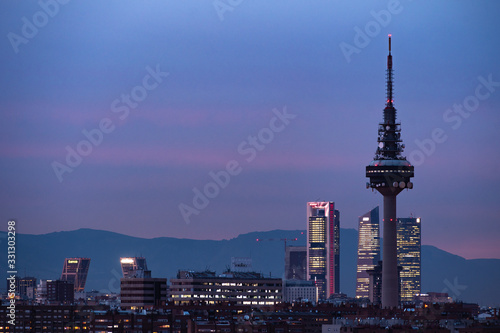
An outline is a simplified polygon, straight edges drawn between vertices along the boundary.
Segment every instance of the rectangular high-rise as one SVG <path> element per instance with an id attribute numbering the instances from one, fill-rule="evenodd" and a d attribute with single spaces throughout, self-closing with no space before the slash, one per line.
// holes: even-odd
<path id="1" fill-rule="evenodd" d="M 279 278 L 265 277 L 260 273 L 252 272 L 234 272 L 228 271 L 218 276 L 214 271 L 205 271 L 201 272 L 189 271 L 178 271 L 177 278 L 169 280 L 171 284 L 169 290 L 170 296 L 174 304 L 179 305 L 188 304 L 194 301 L 203 301 L 207 304 L 218 304 L 228 302 L 241 305 L 262 306 L 266 306 L 275 305 L 282 302 L 283 279 Z"/>
<path id="2" fill-rule="evenodd" d="M 285 250 L 285 280 L 307 280 L 306 274 L 307 266 L 307 251 L 305 246 L 287 246 Z"/>
<path id="3" fill-rule="evenodd" d="M 339 283 L 339 268 L 340 240 L 339 211 L 334 209 L 334 202 L 307 202 L 307 279 L 315 282 L 318 288 L 318 299 L 327 299 L 333 294 L 340 292 Z"/>
<path id="4" fill-rule="evenodd" d="M 365 271 L 369 275 L 368 297 L 370 301 L 373 305 L 381 305 L 382 285 L 382 261 L 379 261 L 377 265 L 373 269 Z"/>
<path id="5" fill-rule="evenodd" d="M 147 275 L 144 277 L 139 278 L 131 277 L 120 279 L 120 295 L 121 307 L 124 309 L 149 309 L 165 304 L 167 297 L 167 278 L 152 278 Z"/>
<path id="6" fill-rule="evenodd" d="M 29 299 L 34 297 L 30 297 L 28 296 L 33 296 L 31 291 L 30 295 L 29 289 L 33 290 L 36 289 L 37 279 L 34 277 L 27 277 L 21 278 L 17 276 L 15 276 L 14 285 L 15 283 L 15 289 L 14 291 L 15 295 L 21 299 Z M 5 290 L 9 290 L 10 288 L 11 283 L 9 279 L 7 281 L 7 289 Z"/>
<path id="7" fill-rule="evenodd" d="M 317 289 L 313 281 L 295 280 L 287 280 L 283 282 L 283 301 L 287 303 L 298 302 L 311 302 L 314 304 L 316 304 L 318 300 Z"/>
<path id="8" fill-rule="evenodd" d="M 369 298 L 369 281 L 370 277 L 367 271 L 373 270 L 380 260 L 380 242 L 379 219 L 379 206 L 359 217 L 358 242 L 357 279 L 356 277 L 356 298 Z"/>
<path id="9" fill-rule="evenodd" d="M 421 218 L 410 218 L 398 218 L 397 223 L 397 236 L 398 258 L 398 265 L 401 269 L 400 274 L 400 302 L 409 302 L 413 301 L 414 296 L 421 293 Z"/>
<path id="10" fill-rule="evenodd" d="M 60 280 L 64 281 L 68 281 L 74 284 L 74 292 L 83 292 L 85 287 L 86 280 L 90 264 L 90 258 L 66 258 Z"/>
<path id="11" fill-rule="evenodd" d="M 57 280 L 53 281 L 49 280 L 46 283 L 47 296 L 47 300 L 52 304 L 70 304 L 74 302 L 74 297 L 75 289 L 73 283 L 68 281 Z"/>

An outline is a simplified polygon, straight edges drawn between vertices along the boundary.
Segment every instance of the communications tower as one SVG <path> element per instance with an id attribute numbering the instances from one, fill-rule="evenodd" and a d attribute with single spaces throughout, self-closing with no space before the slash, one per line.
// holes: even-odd
<path id="1" fill-rule="evenodd" d="M 396 197 L 404 188 L 413 189 L 413 184 L 409 179 L 414 176 L 414 168 L 402 155 L 404 147 L 401 138 L 401 124 L 396 121 L 396 110 L 393 103 L 393 76 L 391 46 L 391 35 L 389 35 L 389 53 L 387 59 L 387 65 L 386 88 L 387 92 L 386 105 L 383 112 L 383 122 L 379 123 L 378 132 L 378 146 L 374 159 L 366 168 L 366 176 L 370 180 L 366 183 L 367 188 L 375 189 L 383 195 L 384 201 L 383 259 L 382 272 L 382 307 L 397 307 L 399 298 L 397 254 L 397 228 L 396 205 Z"/>

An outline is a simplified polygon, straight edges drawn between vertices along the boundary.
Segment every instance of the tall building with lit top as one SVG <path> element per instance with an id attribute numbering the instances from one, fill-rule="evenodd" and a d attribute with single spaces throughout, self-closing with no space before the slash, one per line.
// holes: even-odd
<path id="1" fill-rule="evenodd" d="M 307 202 L 307 279 L 315 282 L 318 289 L 318 299 L 327 299 L 333 294 L 340 292 L 339 283 L 340 274 L 339 269 L 340 240 L 339 211 L 334 209 L 334 202 Z"/>
<path id="2" fill-rule="evenodd" d="M 90 264 L 90 258 L 66 258 L 64 264 L 63 269 L 60 280 L 64 281 L 68 281 L 74 284 L 74 292 L 83 292 L 85 287 L 86 280 Z"/>
<path id="3" fill-rule="evenodd" d="M 140 278 L 144 277 L 144 273 L 147 269 L 146 259 L 143 257 L 121 257 L 120 260 L 121 267 L 124 278 Z"/>
<path id="4" fill-rule="evenodd" d="M 370 276 L 367 271 L 373 270 L 380 260 L 379 208 L 378 206 L 360 217 L 359 218 L 358 241 L 358 256 L 357 267 L 356 290 L 356 298 L 369 298 L 369 286 Z"/>
<path id="5" fill-rule="evenodd" d="M 151 271 L 145 271 L 145 274 L 141 277 L 136 277 L 120 278 L 120 306 L 124 309 L 149 309 L 165 304 L 167 297 L 167 278 L 151 278 Z"/>
<path id="6" fill-rule="evenodd" d="M 401 268 L 400 275 L 400 298 L 401 302 L 408 302 L 413 301 L 415 295 L 421 293 L 421 218 L 398 218 L 397 225 L 398 264 Z"/>

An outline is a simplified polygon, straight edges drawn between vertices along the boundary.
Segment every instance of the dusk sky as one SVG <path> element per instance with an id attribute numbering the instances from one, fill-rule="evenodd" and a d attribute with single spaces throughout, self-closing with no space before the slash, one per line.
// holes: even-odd
<path id="1" fill-rule="evenodd" d="M 398 195 L 398 217 L 422 217 L 422 242 L 468 258 L 500 258 L 500 26 L 498 1 L 280 1 L 258 0 L 174 1 L 39 1 L 0 1 L 0 115 L 0 203 L 1 230 L 7 230 L 7 219 L 16 219 L 18 233 L 38 234 L 87 228 L 107 230 L 140 237 L 175 237 L 199 239 L 230 239 L 242 233 L 280 229 L 306 229 L 306 201 L 334 201 L 341 214 L 341 227 L 357 229 L 358 217 L 383 202 L 380 194 L 366 189 L 365 167 L 373 159 L 377 144 L 377 130 L 385 103 L 385 77 L 388 33 L 392 34 L 395 87 L 394 101 L 406 148 L 404 154 L 415 166 L 414 188 Z M 204 201 L 197 191 L 209 191 Z"/>

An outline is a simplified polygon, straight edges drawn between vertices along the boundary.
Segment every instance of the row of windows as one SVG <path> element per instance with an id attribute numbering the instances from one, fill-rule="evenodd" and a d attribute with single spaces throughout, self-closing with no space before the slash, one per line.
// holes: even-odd
<path id="1" fill-rule="evenodd" d="M 368 170 L 365 172 L 370 173 L 389 173 L 387 172 L 396 173 L 410 173 L 414 172 L 411 170 L 407 170 L 393 169 L 388 169 L 382 170 L 376 169 L 378 170 Z"/>
<path id="2" fill-rule="evenodd" d="M 282 284 L 281 280 L 277 279 L 279 281 L 266 283 L 267 282 L 259 283 L 238 283 L 216 282 L 201 282 L 191 281 L 193 282 L 187 281 L 188 282 L 181 281 L 177 281 L 171 280 L 171 288 L 178 286 L 215 286 L 213 287 L 222 286 L 247 287 L 268 287 L 281 286 Z"/>
<path id="3" fill-rule="evenodd" d="M 127 280 L 123 280 L 125 281 L 121 281 L 121 285 L 137 285 L 152 286 L 157 285 L 166 286 L 166 280 L 164 281 L 153 281 L 155 282 L 147 281 L 139 281 Z"/>
<path id="4" fill-rule="evenodd" d="M 267 294 L 279 294 L 280 291 L 277 289 L 275 290 L 268 290 L 251 293 L 243 292 L 232 291 L 222 292 L 218 292 L 211 290 L 199 290 L 195 291 L 189 290 L 172 290 L 172 295 L 183 293 L 195 295 L 201 294 L 222 295 L 228 295 L 232 296 L 237 295 L 246 295 L 250 297 L 260 297 L 262 294 L 262 297 L 268 297 Z"/>
<path id="5" fill-rule="evenodd" d="M 179 298 L 198 298 L 202 299 L 206 298 L 211 299 L 262 299 L 281 299 L 280 295 L 275 295 L 263 296 L 255 295 L 251 296 L 245 295 L 236 295 L 236 296 L 212 294 L 185 294 L 175 295 L 176 294 L 172 295 L 172 299 Z"/>

